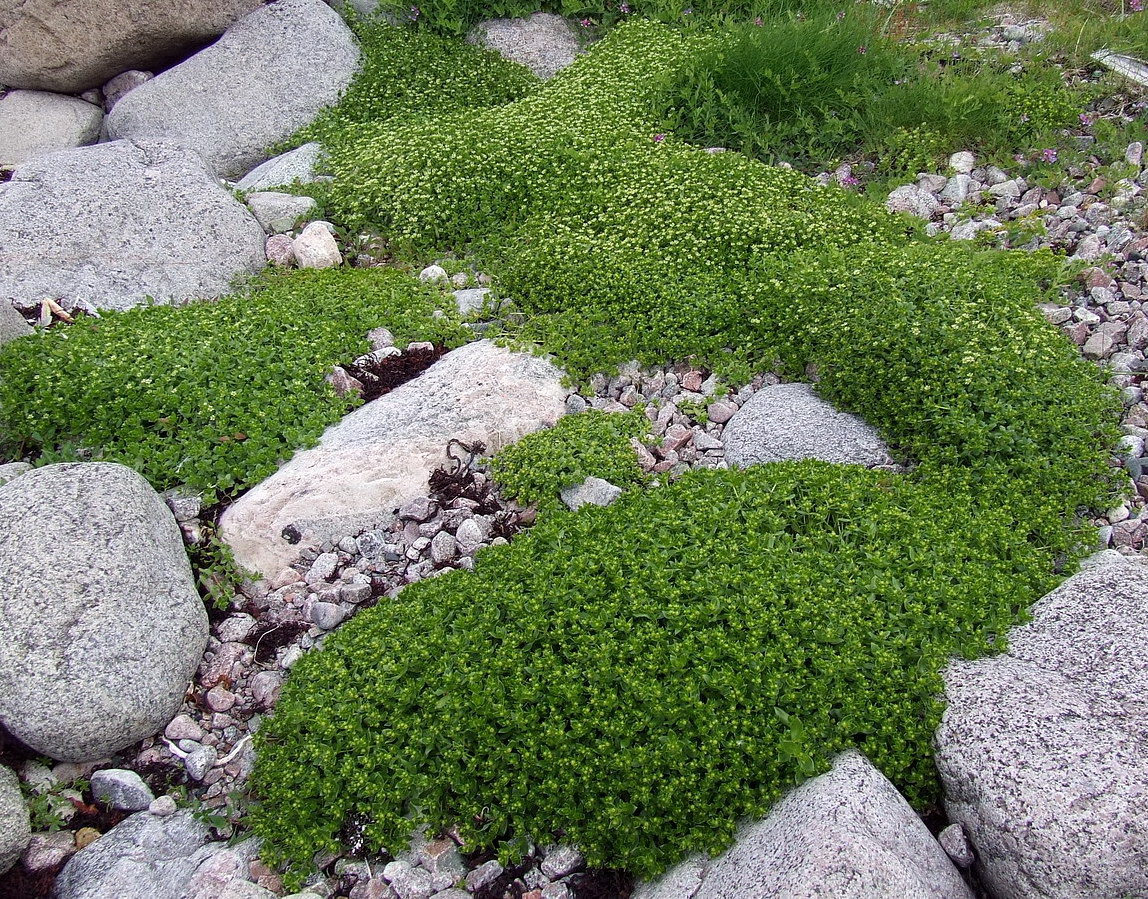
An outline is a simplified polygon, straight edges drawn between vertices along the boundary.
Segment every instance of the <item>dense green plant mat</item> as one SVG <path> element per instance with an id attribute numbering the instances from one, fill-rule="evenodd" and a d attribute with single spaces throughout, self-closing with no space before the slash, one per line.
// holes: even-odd
<path id="1" fill-rule="evenodd" d="M 599 477 L 625 489 L 645 483 L 631 440 L 647 436 L 648 421 L 640 407 L 627 414 L 606 413 L 594 410 L 561 418 L 555 427 L 531 434 L 501 451 L 492 461 L 492 474 L 502 487 L 504 495 L 525 504 L 538 504 L 545 510 L 558 508 L 560 490 L 582 483 L 587 477 Z"/>
<path id="2" fill-rule="evenodd" d="M 381 123 L 408 117 L 429 118 L 466 109 L 498 106 L 527 95 L 539 82 L 529 69 L 488 50 L 428 32 L 395 27 L 377 19 L 353 19 L 351 23 L 361 47 L 363 63 L 339 104 L 324 111 L 313 123 L 297 133 L 290 142 L 293 146 L 309 140 L 322 140 L 346 126 L 368 122 Z"/>
<path id="3" fill-rule="evenodd" d="M 158 306 L 113 313 L 6 344 L 0 352 L 0 454 L 7 459 L 38 451 L 42 462 L 78 459 L 124 462 L 139 471 L 158 489 L 182 485 L 211 499 L 247 487 L 270 474 L 299 447 L 310 444 L 355 404 L 355 397 L 338 398 L 324 379 L 333 364 L 349 361 L 369 349 L 365 334 L 375 326 L 389 327 L 398 341 L 431 340 L 453 346 L 465 341 L 467 333 L 454 318 L 431 315 L 442 303 L 441 294 L 401 270 L 331 270 L 265 276 L 250 292 L 181 307 Z"/>
<path id="4" fill-rule="evenodd" d="M 401 846 L 417 822 L 443 828 L 458 823 L 470 849 L 497 843 L 508 834 L 547 841 L 556 832 L 585 851 L 589 861 L 652 875 L 692 850 L 722 850 L 741 816 L 762 814 L 785 788 L 826 767 L 833 752 L 855 744 L 916 801 L 934 797 L 929 739 L 939 719 L 940 668 L 951 655 L 989 651 L 1028 603 L 1053 584 L 1042 552 L 1028 544 L 1007 508 L 986 507 L 956 479 L 912 480 L 862 469 L 809 462 L 765 466 L 742 472 L 694 472 L 668 487 L 628 494 L 612 506 L 552 515 L 509 547 L 484 551 L 475 574 L 452 574 L 411 586 L 394 600 L 359 616 L 297 665 L 272 718 L 258 732 L 256 831 L 273 838 L 266 850 L 303 865 L 315 851 L 337 847 L 336 835 L 348 820 L 365 821 L 368 846 Z"/>
<path id="5" fill-rule="evenodd" d="M 631 491 L 615 506 L 569 514 L 550 507 L 536 530 L 509 547 L 480 553 L 475 571 L 425 582 L 362 614 L 295 669 L 274 716 L 259 732 L 254 825 L 270 853 L 302 870 L 315 852 L 364 825 L 370 848 L 398 846 L 416 824 L 459 825 L 475 847 L 562 835 L 598 862 L 650 875 L 692 850 L 720 850 L 740 816 L 763 813 L 784 788 L 825 766 L 833 751 L 856 744 L 918 802 L 931 795 L 930 735 L 936 722 L 940 668 L 948 657 L 1000 648 L 1003 634 L 1084 550 L 1076 515 L 1113 497 L 1108 459 L 1120 405 L 1097 372 L 1039 313 L 1034 304 L 1066 274 L 1050 254 L 1006 255 L 922 239 L 916 224 L 839 190 L 734 153 L 712 155 L 658 130 L 661 112 L 652 100 L 713 37 L 637 23 L 617 30 L 571 68 L 515 103 L 426 121 L 353 124 L 330 135 L 333 210 L 346 225 L 374 227 L 415 254 L 475 248 L 527 320 L 515 336 L 554 353 L 577 379 L 629 359 L 654 363 L 690 356 L 736 380 L 777 364 L 794 377 L 816 367 L 823 395 L 874 423 L 912 470 L 900 476 L 809 463 L 771 466 L 744 473 L 696 473 L 667 488 Z M 528 498 L 549 496 L 563 478 L 617 464 L 625 429 L 607 433 L 600 416 L 581 416 L 494 462 L 512 488 Z"/>

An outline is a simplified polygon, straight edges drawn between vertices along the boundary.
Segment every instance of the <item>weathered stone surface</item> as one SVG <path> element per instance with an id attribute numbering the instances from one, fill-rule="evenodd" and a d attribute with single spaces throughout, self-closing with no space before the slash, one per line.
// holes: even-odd
<path id="1" fill-rule="evenodd" d="M 24 90 L 14 90 L 0 98 L 0 167 L 11 167 L 46 153 L 90 144 L 98 141 L 103 112 L 100 108 L 77 98 L 48 92 Z"/>
<path id="2" fill-rule="evenodd" d="M 208 827 L 196 819 L 189 809 L 165 817 L 155 816 L 146 811 L 133 814 L 69 860 L 57 880 L 54 895 L 59 899 L 182 899 L 186 886 L 198 868 L 213 855 L 215 849 L 208 842 Z"/>
<path id="3" fill-rule="evenodd" d="M 166 505 L 141 476 L 125 466 L 108 463 L 65 463 L 38 468 L 0 487 L 0 723 L 31 748 L 62 761 L 95 760 L 162 730 L 178 709 L 207 642 L 207 618 L 190 570 L 179 529 Z"/>
<path id="4" fill-rule="evenodd" d="M 17 168 L 10 182 L 0 185 L 0 300 L 38 304 L 44 296 L 83 300 L 100 309 L 128 309 L 150 297 L 163 302 L 225 294 L 235 276 L 258 272 L 265 263 L 263 230 L 247 210 L 227 192 L 195 153 L 166 144 L 135 145 L 124 140 L 46 155 Z"/>
<path id="5" fill-rule="evenodd" d="M 294 229 L 300 221 L 309 216 L 318 206 L 313 198 L 282 193 L 261 191 L 248 194 L 246 198 L 247 203 L 253 214 L 264 230 L 270 234 L 282 233 Z"/>
<path id="6" fill-rule="evenodd" d="M 341 265 L 343 259 L 329 225 L 325 222 L 311 222 L 293 242 L 293 253 L 299 268 L 321 269 Z"/>
<path id="7" fill-rule="evenodd" d="M 870 466 L 890 464 L 891 460 L 886 446 L 874 429 L 856 416 L 841 412 L 817 396 L 810 384 L 788 383 L 769 386 L 759 391 L 736 412 L 727 424 L 722 436 L 728 463 L 738 467 L 785 460 L 818 459 L 829 462 Z"/>
<path id="8" fill-rule="evenodd" d="M 29 812 L 23 798 L 16 775 L 7 767 L 0 765 L 0 875 L 7 871 L 17 861 L 29 842 L 31 835 Z"/>
<path id="9" fill-rule="evenodd" d="M 126 95 L 116 105 L 105 121 L 110 137 L 171 140 L 199 151 L 222 177 L 237 178 L 268 157 L 264 150 L 309 123 L 322 108 L 335 102 L 360 64 L 356 39 L 338 14 L 320 0 L 280 0 L 262 7 L 229 28 L 219 41 Z"/>
<path id="10" fill-rule="evenodd" d="M 814 899 L 972 899 L 972 895 L 948 857 L 913 810 L 887 779 L 856 751 L 840 754 L 830 771 L 805 783 L 782 798 L 765 819 L 742 827 L 731 849 L 708 863 L 698 857 L 688 859 L 657 882 L 639 886 L 632 899 L 772 899 L 791 896 Z"/>
<path id="11" fill-rule="evenodd" d="M 22 316 L 4 297 L 0 295 L 0 345 L 17 338 L 32 333 L 33 329 L 27 323 Z"/>
<path id="12" fill-rule="evenodd" d="M 264 191 L 279 187 L 288 186 L 296 182 L 309 184 L 315 180 L 317 166 L 323 150 L 318 142 L 312 142 L 261 163 L 237 182 L 235 186 L 238 191 Z"/>
<path id="13" fill-rule="evenodd" d="M 91 787 L 94 798 L 112 808 L 130 811 L 140 811 L 148 808 L 155 798 L 151 790 L 136 772 L 125 769 L 102 769 L 92 774 Z"/>
<path id="14" fill-rule="evenodd" d="M 1033 606 L 1033 622 L 1009 632 L 1007 655 L 952 663 L 944 674 L 948 704 L 936 736 L 936 762 L 943 781 L 949 818 L 962 825 L 977 855 L 976 869 L 997 899 L 1097 899 L 1148 894 L 1148 822 L 1143 813 L 1148 794 L 1148 759 L 1143 750 L 1148 721 L 1143 698 L 1148 690 L 1148 567 L 1107 553 L 1094 566 L 1073 577 Z"/>
<path id="15" fill-rule="evenodd" d="M 263 0 L 197 0 L 193 3 L 126 3 L 113 0 L 0 0 L 0 84 L 74 94 L 100 85 L 129 68 L 150 69 L 167 64 L 189 50 L 217 36 L 234 21 L 262 4 Z"/>
<path id="16" fill-rule="evenodd" d="M 560 495 L 563 502 L 569 509 L 576 510 L 584 505 L 608 506 L 616 500 L 623 493 L 621 488 L 603 479 L 595 477 L 588 477 L 581 483 L 561 490 Z"/>
<path id="17" fill-rule="evenodd" d="M 893 212 L 905 212 L 926 220 L 930 219 L 940 206 L 939 200 L 928 191 L 916 185 L 907 185 L 894 189 L 889 195 L 886 202 L 886 208 Z"/>
<path id="18" fill-rule="evenodd" d="M 556 422 L 564 411 L 565 390 L 561 387 L 561 373 L 548 361 L 529 355 L 510 352 L 485 340 L 454 350 L 414 380 L 357 409 L 325 433 L 317 447 L 299 452 L 275 474 L 245 494 L 224 513 L 221 523 L 223 537 L 232 547 L 241 566 L 274 575 L 294 558 L 297 550 L 281 534 L 291 524 L 301 532 L 311 529 L 321 540 L 387 524 L 407 499 L 426 494 L 429 472 L 448 461 L 445 452 L 449 439 L 483 442 L 491 453 L 533 431 Z"/>
<path id="19" fill-rule="evenodd" d="M 538 12 L 526 18 L 511 19 L 503 18 L 489 20 L 479 23 L 468 37 L 469 41 L 496 51 L 505 58 L 526 66 L 541 78 L 547 79 L 573 62 L 580 49 L 579 38 L 568 20 L 556 14 Z"/>

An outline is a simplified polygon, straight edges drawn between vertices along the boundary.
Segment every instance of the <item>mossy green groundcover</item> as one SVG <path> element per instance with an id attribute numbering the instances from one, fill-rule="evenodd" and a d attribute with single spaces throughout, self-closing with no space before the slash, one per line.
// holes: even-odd
<path id="1" fill-rule="evenodd" d="M 6 344 L 0 352 L 0 459 L 39 453 L 41 463 L 78 459 L 122 462 L 135 468 L 158 490 L 179 486 L 202 494 L 207 504 L 251 485 L 269 475 L 298 448 L 312 443 L 357 402 L 355 396 L 339 397 L 324 379 L 335 363 L 347 363 L 368 350 L 366 332 L 383 325 L 400 341 L 429 340 L 456 347 L 468 336 L 456 319 L 434 317 L 444 298 L 403 271 L 372 269 L 360 271 L 304 271 L 263 277 L 246 292 L 182 307 L 158 306 L 111 313 Z"/>
<path id="2" fill-rule="evenodd" d="M 402 846 L 415 825 L 459 826 L 470 848 L 498 847 L 511 855 L 529 840 L 576 842 L 591 862 L 653 875 L 693 850 L 719 851 L 742 817 L 762 814 L 785 788 L 826 767 L 833 752 L 856 745 L 918 804 L 936 798 L 930 740 L 939 715 L 940 670 L 948 658 L 1000 649 L 1007 629 L 1087 549 L 1077 516 L 1113 496 L 1107 458 L 1119 406 L 1096 372 L 1034 308 L 1064 272 L 1051 255 L 1001 255 L 923 239 L 912 224 L 841 191 L 734 154 L 710 154 L 655 129 L 665 115 L 650 98 L 707 44 L 704 34 L 635 23 L 616 30 L 575 65 L 517 102 L 428 121 L 356 123 L 326 137 L 337 177 L 327 201 L 345 224 L 372 226 L 412 253 L 477 252 L 526 317 L 515 338 L 551 351 L 577 379 L 631 358 L 654 363 L 688 356 L 735 379 L 777 365 L 794 377 L 816 368 L 822 394 L 877 425 L 911 470 L 897 475 L 810 462 L 762 466 L 746 472 L 695 472 L 670 485 L 631 490 L 611 508 L 547 513 L 512 545 L 480 553 L 475 571 L 427 580 L 357 617 L 294 668 L 275 713 L 259 731 L 251 822 L 270 856 L 304 872 L 314 853 L 361 832 L 369 849 Z M 510 458 L 511 481 L 538 494 L 557 492 L 564 477 L 615 467 L 619 432 L 590 425 L 570 431 L 601 446 L 584 452 L 553 441 L 555 459 Z"/>

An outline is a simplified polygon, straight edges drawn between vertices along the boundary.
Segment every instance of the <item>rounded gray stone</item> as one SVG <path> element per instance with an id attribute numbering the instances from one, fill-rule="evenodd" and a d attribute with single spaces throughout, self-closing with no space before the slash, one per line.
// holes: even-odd
<path id="1" fill-rule="evenodd" d="M 14 166 L 46 153 L 95 143 L 99 137 L 104 110 L 77 98 L 43 91 L 15 90 L 0 98 L 0 166 Z"/>
<path id="2" fill-rule="evenodd" d="M 495 51 L 504 57 L 529 68 L 540 78 L 547 79 L 572 63 L 580 50 L 581 42 L 568 19 L 556 14 L 539 12 L 525 18 L 510 19 L 504 18 L 487 20 L 479 23 L 468 37 L 468 41 Z"/>
<path id="3" fill-rule="evenodd" d="M 317 166 L 322 153 L 321 145 L 317 142 L 311 142 L 260 164 L 237 182 L 235 188 L 242 191 L 265 191 L 298 183 L 312 183 L 315 179 Z"/>
<path id="4" fill-rule="evenodd" d="M 0 488 L 0 723 L 28 746 L 55 759 L 78 762 L 99 759 L 162 730 L 178 710 L 205 648 L 209 627 L 175 520 L 161 498 L 140 475 L 125 466 L 108 463 L 64 463 L 32 470 Z"/>
<path id="5" fill-rule="evenodd" d="M 10 182 L 0 185 L 0 295 L 16 303 L 39 303 L 44 296 L 87 301 L 97 308 L 123 310 L 142 303 L 150 296 L 160 303 L 218 296 L 228 291 L 236 276 L 256 273 L 265 265 L 263 230 L 249 212 L 222 187 L 197 153 L 168 144 L 117 142 L 53 153 L 17 167 Z"/>
<path id="6" fill-rule="evenodd" d="M 0 876 L 9 870 L 17 861 L 31 839 L 30 819 L 28 810 L 23 798 L 17 777 L 9 768 L 0 765 Z"/>
<path id="7" fill-rule="evenodd" d="M 287 232 L 295 228 L 299 222 L 310 215 L 317 207 L 316 201 L 310 197 L 267 191 L 258 191 L 247 195 L 246 201 L 253 214 L 264 230 L 270 234 Z M 299 257 L 298 246 L 295 246 L 296 256 Z"/>
<path id="8" fill-rule="evenodd" d="M 148 808 L 155 798 L 150 788 L 136 772 L 125 769 L 102 769 L 93 773 L 91 780 L 91 787 L 94 798 L 112 808 L 130 811 L 140 811 Z"/>
<path id="9" fill-rule="evenodd" d="M 638 886 L 633 899 L 774 899 L 781 896 L 808 899 L 972 899 L 973 895 L 954 866 L 918 816 L 888 780 L 858 753 L 853 750 L 838 756 L 831 771 L 810 780 L 783 797 L 764 819 L 742 826 L 731 849 L 708 863 L 697 857 L 690 858 L 656 882 Z"/>
<path id="10" fill-rule="evenodd" d="M 312 121 L 321 109 L 336 102 L 359 67 L 359 50 L 353 35 L 339 15 L 321 0 L 282 0 L 259 8 L 229 28 L 217 42 L 124 96 L 107 116 L 107 132 L 113 138 L 169 140 L 201 152 L 221 177 L 238 178 L 267 158 L 266 147 L 281 141 Z"/>
<path id="11" fill-rule="evenodd" d="M 731 466 L 744 467 L 755 464 L 789 460 L 816 459 L 833 463 L 869 466 L 892 464 L 887 447 L 874 428 L 852 414 L 841 412 L 817 396 L 811 385 L 802 383 L 770 385 L 758 391 L 729 419 L 722 436 L 726 459 Z"/>
<path id="12" fill-rule="evenodd" d="M 560 490 L 560 496 L 564 504 L 571 510 L 576 510 L 585 505 L 608 506 L 614 502 L 623 492 L 621 488 L 601 478 L 595 477 L 587 477 L 582 483 Z"/>

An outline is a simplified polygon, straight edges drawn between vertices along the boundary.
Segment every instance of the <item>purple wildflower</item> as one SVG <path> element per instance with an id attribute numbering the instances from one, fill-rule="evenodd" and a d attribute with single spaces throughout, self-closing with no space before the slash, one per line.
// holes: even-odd
<path id="1" fill-rule="evenodd" d="M 623 14 L 629 14 L 631 11 L 629 4 L 625 2 L 619 3 L 619 11 Z"/>
<path id="2" fill-rule="evenodd" d="M 656 143 L 660 143 L 664 141 L 667 135 L 663 133 L 658 133 L 653 135 L 653 141 Z"/>
<path id="3" fill-rule="evenodd" d="M 1081 113 L 1078 118 L 1081 124 L 1087 127 L 1095 123 L 1095 115 L 1088 113 Z"/>
<path id="4" fill-rule="evenodd" d="M 1143 0 L 1129 0 L 1129 4 L 1131 11 L 1136 12 L 1141 12 L 1143 9 Z"/>
<path id="5" fill-rule="evenodd" d="M 692 7 L 687 7 L 682 11 L 682 15 L 687 16 L 692 15 L 693 11 Z"/>
<path id="6" fill-rule="evenodd" d="M 584 18 L 580 20 L 580 26 L 584 28 L 588 28 L 592 26 L 592 21 L 588 18 Z"/>
<path id="7" fill-rule="evenodd" d="M 758 16 L 753 19 L 753 24 L 758 27 L 763 27 L 763 21 L 762 17 Z"/>
<path id="8" fill-rule="evenodd" d="M 860 55 L 865 55 L 867 52 L 867 45 L 859 45 L 856 52 Z"/>
<path id="9" fill-rule="evenodd" d="M 417 21 L 421 14 L 421 9 L 417 6 L 411 6 L 410 11 L 409 18 L 411 22 Z"/>
<path id="10" fill-rule="evenodd" d="M 1058 156 L 1057 150 L 1053 148 L 1047 148 L 1041 151 L 1041 159 L 1046 163 L 1053 163 L 1057 162 Z"/>

